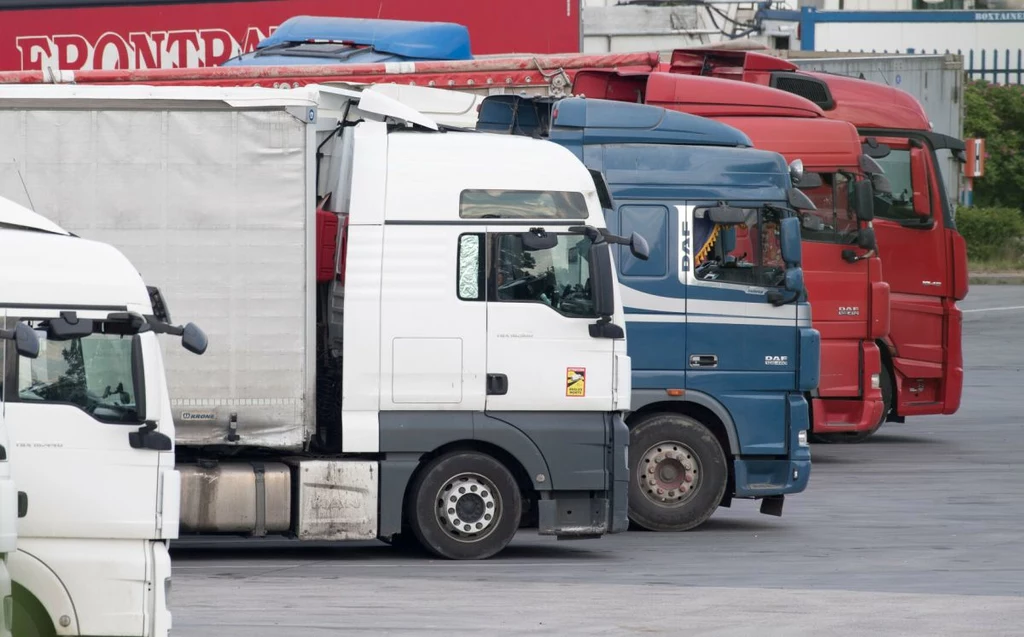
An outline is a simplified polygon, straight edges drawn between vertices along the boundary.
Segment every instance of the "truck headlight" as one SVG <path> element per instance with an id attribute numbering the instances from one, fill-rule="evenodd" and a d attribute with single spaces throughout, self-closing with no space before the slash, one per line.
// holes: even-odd
<path id="1" fill-rule="evenodd" d="M 871 386 L 872 389 L 880 389 L 880 374 L 873 374 L 870 376 Z"/>
<path id="2" fill-rule="evenodd" d="M 808 437 L 807 430 L 800 430 L 798 433 L 798 445 L 802 447 L 808 446 Z"/>

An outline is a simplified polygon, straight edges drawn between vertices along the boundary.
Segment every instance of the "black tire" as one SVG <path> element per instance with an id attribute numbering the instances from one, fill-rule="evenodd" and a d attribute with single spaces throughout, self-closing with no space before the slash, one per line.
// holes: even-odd
<path id="1" fill-rule="evenodd" d="M 522 515 L 522 501 L 519 488 L 512 473 L 501 463 L 492 457 L 477 452 L 457 451 L 434 458 L 419 474 L 414 482 L 406 505 L 408 522 L 416 538 L 425 549 L 440 557 L 456 560 L 486 559 L 503 550 L 513 538 L 519 526 Z M 455 497 L 455 504 L 442 511 L 438 505 Z M 448 489 L 452 490 L 448 496 L 443 491 Z M 454 521 L 459 521 L 459 528 L 455 528 Z"/>
<path id="2" fill-rule="evenodd" d="M 714 434 L 704 425 L 690 417 L 671 413 L 656 413 L 645 416 L 631 427 L 629 455 L 631 473 L 628 499 L 630 520 L 642 528 L 652 531 L 686 531 L 700 526 L 712 515 L 722 501 L 727 487 L 729 474 L 726 455 Z M 656 476 L 652 476 L 650 464 L 665 455 L 655 470 Z M 666 488 L 679 482 L 679 489 L 670 491 Z M 657 485 L 650 485 L 650 479 L 656 479 Z M 668 502 L 661 502 L 661 497 L 669 498 Z M 657 488 L 662 488 L 663 494 L 657 494 Z M 686 475 L 693 481 L 686 482 Z"/>
<path id="3" fill-rule="evenodd" d="M 55 637 L 55 630 L 49 617 L 40 604 L 23 588 L 15 584 L 13 594 L 13 624 L 12 637 Z"/>

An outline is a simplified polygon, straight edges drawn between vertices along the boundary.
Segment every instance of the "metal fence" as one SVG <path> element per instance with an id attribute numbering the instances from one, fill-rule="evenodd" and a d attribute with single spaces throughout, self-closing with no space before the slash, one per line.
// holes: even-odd
<path id="1" fill-rule="evenodd" d="M 1024 84 L 1024 49 L 1015 49 L 970 50 L 965 53 L 959 49 L 955 51 L 948 50 L 942 51 L 933 49 L 930 54 L 954 54 L 961 55 L 964 60 L 964 70 L 970 80 L 985 80 L 993 83 L 1004 84 Z M 907 53 L 918 54 L 929 54 L 928 50 L 907 49 Z"/>

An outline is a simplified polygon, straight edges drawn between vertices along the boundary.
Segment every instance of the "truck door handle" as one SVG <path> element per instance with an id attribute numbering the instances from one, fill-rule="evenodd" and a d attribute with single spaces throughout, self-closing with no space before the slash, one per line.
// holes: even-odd
<path id="1" fill-rule="evenodd" d="M 697 355 L 695 354 L 690 356 L 689 362 L 691 367 L 712 368 L 718 366 L 718 359 L 717 355 Z"/>
<path id="2" fill-rule="evenodd" d="M 506 374 L 487 374 L 487 395 L 503 395 L 507 394 L 508 388 L 508 380 Z"/>
<path id="3" fill-rule="evenodd" d="M 27 515 L 28 507 L 28 497 L 26 492 L 19 491 L 17 504 L 18 510 L 18 519 L 25 517 Z"/>
<path id="4" fill-rule="evenodd" d="M 155 431 L 156 427 L 156 423 L 152 421 L 147 421 L 135 432 L 129 433 L 129 443 L 132 448 L 141 449 L 150 449 L 160 451 L 171 451 L 173 446 L 171 439 L 165 434 Z"/>
<path id="5" fill-rule="evenodd" d="M 0 461 L 4 461 L 7 460 L 7 453 L 5 448 L 1 443 L 0 446 Z"/>

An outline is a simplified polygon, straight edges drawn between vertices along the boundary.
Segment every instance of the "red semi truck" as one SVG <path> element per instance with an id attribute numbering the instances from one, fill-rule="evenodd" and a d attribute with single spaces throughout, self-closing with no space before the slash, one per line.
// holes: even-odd
<path id="1" fill-rule="evenodd" d="M 689 49 L 674 51 L 668 66 L 671 73 L 695 74 L 769 86 L 804 97 L 821 107 L 827 118 L 849 122 L 857 128 L 865 152 L 883 166 L 894 191 L 891 195 L 876 194 L 874 228 L 884 269 L 883 277 L 890 287 L 890 334 L 878 341 L 894 400 L 887 419 L 901 423 L 907 415 L 954 414 L 960 406 L 963 381 L 962 313 L 955 303 L 968 295 L 966 243 L 954 224 L 955 203 L 948 200 L 936 153 L 946 150 L 962 157 L 963 141 L 933 131 L 922 105 L 906 92 L 889 86 L 844 76 L 803 71 L 788 61 L 758 52 Z"/>
<path id="2" fill-rule="evenodd" d="M 872 160 L 864 157 L 856 128 L 849 123 L 827 119 L 820 108 L 806 99 L 763 86 L 730 84 L 727 80 L 661 72 L 601 70 L 581 70 L 574 78 L 573 93 L 590 97 L 645 103 L 718 120 L 746 132 L 756 147 L 781 153 L 788 162 L 799 158 L 808 173 L 800 187 L 816 204 L 818 210 L 802 213 L 804 269 L 814 326 L 821 334 L 821 376 L 818 389 L 812 396 L 812 432 L 819 441 L 859 441 L 871 435 L 882 423 L 892 400 L 877 343 L 888 336 L 890 311 L 889 286 L 882 279 L 882 268 L 874 244 L 871 228 L 872 201 L 858 201 L 853 194 L 855 182 L 869 178 L 864 169 L 882 172 Z"/>

